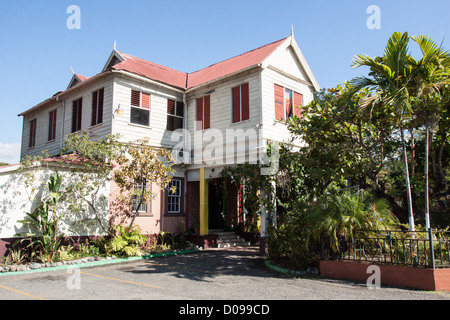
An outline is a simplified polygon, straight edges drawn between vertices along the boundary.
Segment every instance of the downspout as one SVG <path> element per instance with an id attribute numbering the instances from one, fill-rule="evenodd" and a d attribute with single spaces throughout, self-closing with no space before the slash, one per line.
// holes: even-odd
<path id="1" fill-rule="evenodd" d="M 183 135 L 184 135 L 183 140 L 184 138 L 183 156 L 183 158 L 187 151 L 189 152 L 189 159 L 188 159 L 190 162 L 190 150 L 187 150 L 187 146 L 189 145 L 186 140 L 187 136 L 188 124 L 187 117 L 188 117 L 186 92 L 183 93 L 184 116 L 183 123 L 184 121 L 183 130 L 184 128 Z M 188 220 L 189 218 L 189 211 L 188 194 L 189 196 L 188 190 L 187 169 L 185 164 L 185 202 L 184 200 L 185 206 L 185 228 L 187 231 L 189 224 Z M 186 82 L 186 88 L 187 86 L 187 80 Z"/>
<path id="2" fill-rule="evenodd" d="M 185 229 L 187 230 L 189 225 L 188 221 L 189 217 L 189 205 L 188 201 L 189 197 L 188 186 L 188 177 L 186 167 L 185 170 L 185 202 L 184 200 L 185 206 Z"/>
<path id="3" fill-rule="evenodd" d="M 258 135 L 257 154 L 258 160 L 262 160 L 262 154 L 260 157 L 260 152 L 264 152 L 263 129 L 264 131 L 263 124 L 264 119 L 263 116 L 263 92 L 262 94 L 263 88 L 263 83 L 262 85 L 263 77 L 263 73 L 264 69 L 260 63 L 259 65 L 261 69 L 261 70 L 259 78 L 259 91 L 260 99 L 259 118 L 259 123 L 257 126 L 258 131 Z"/>

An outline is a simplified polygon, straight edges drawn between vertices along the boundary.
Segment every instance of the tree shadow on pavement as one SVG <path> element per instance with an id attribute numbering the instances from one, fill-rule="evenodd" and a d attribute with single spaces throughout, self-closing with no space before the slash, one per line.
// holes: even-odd
<path id="1" fill-rule="evenodd" d="M 137 274 L 171 274 L 175 277 L 199 281 L 205 281 L 220 276 L 236 276 L 259 277 L 263 278 L 272 277 L 282 277 L 280 274 L 266 267 L 264 263 L 264 258 L 259 253 L 259 248 L 253 247 L 234 247 L 223 249 L 212 249 L 201 251 L 197 253 L 150 259 L 145 261 L 145 263 L 138 267 L 129 267 L 121 269 L 124 271 Z"/>

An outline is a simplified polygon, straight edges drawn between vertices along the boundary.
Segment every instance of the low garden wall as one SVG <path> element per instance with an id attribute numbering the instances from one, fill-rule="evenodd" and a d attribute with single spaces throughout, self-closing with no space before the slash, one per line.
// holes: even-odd
<path id="1" fill-rule="evenodd" d="M 69 184 L 69 173 L 68 169 L 61 167 L 54 163 L 50 163 L 45 166 L 33 168 L 36 170 L 35 178 L 32 185 L 25 185 L 26 173 L 19 170 L 21 165 L 15 165 L 0 167 L 0 260 L 11 249 L 13 244 L 19 239 L 14 235 L 24 232 L 28 232 L 28 228 L 24 227 L 22 223 L 17 221 L 26 219 L 26 213 L 33 212 L 40 202 L 42 197 L 48 196 L 47 184 L 48 180 L 57 171 L 63 176 L 63 184 Z M 58 208 L 65 213 L 60 226 L 60 231 L 75 239 L 75 243 L 81 239 L 91 238 L 104 233 L 91 210 L 73 212 L 68 209 L 66 204 L 60 204 Z M 99 213 L 102 220 L 103 225 L 108 225 L 110 215 L 108 197 L 110 193 L 110 185 L 106 184 L 99 189 L 98 196 L 104 195 L 104 200 L 98 202 L 100 208 Z M 83 224 L 77 223 L 84 220 Z"/>
<path id="2" fill-rule="evenodd" d="M 377 265 L 380 269 L 380 284 L 406 288 L 411 288 L 432 291 L 450 291 L 450 268 L 437 269 L 425 268 L 418 268 L 403 266 L 386 265 L 363 262 L 337 261 L 332 261 L 322 260 L 320 263 L 320 275 L 328 278 L 367 282 L 368 278 L 372 275 L 372 272 L 368 272 L 368 267 L 372 265 Z"/>

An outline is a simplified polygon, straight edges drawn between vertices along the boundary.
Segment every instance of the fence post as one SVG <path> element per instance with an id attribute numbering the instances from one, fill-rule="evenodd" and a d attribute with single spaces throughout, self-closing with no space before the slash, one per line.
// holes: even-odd
<path id="1" fill-rule="evenodd" d="M 435 263 L 434 250 L 433 239 L 432 228 L 428 228 L 428 238 L 430 246 L 431 261 L 431 265 L 434 270 L 435 268 Z"/>

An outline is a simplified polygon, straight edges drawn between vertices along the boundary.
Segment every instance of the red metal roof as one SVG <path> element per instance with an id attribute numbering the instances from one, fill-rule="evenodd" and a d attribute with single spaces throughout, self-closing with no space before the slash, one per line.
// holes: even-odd
<path id="1" fill-rule="evenodd" d="M 177 87 L 182 88 L 186 88 L 186 82 L 187 74 L 170 68 L 147 61 L 124 53 L 120 52 L 119 53 L 125 60 L 113 66 L 112 69 L 119 70 L 123 70 L 143 76 L 151 79 L 157 81 Z"/>
<path id="2" fill-rule="evenodd" d="M 112 69 L 119 70 L 123 70 L 149 78 L 153 80 L 157 81 L 177 87 L 185 89 L 189 89 L 220 78 L 262 63 L 268 56 L 286 40 L 286 38 L 263 46 L 235 57 L 226 60 L 189 74 L 182 72 L 160 65 L 120 52 L 119 53 L 125 60 L 113 66 Z"/>
<path id="3" fill-rule="evenodd" d="M 189 89 L 209 82 L 248 68 L 260 64 L 282 44 L 288 38 L 285 38 L 263 46 L 235 57 L 226 60 L 189 74 L 182 72 L 138 58 L 131 55 L 120 52 L 119 53 L 125 60 L 111 67 L 111 69 L 127 71 L 160 82 L 183 89 Z M 22 116 L 26 113 L 39 107 L 50 101 L 54 100 L 56 95 L 63 92 L 59 92 L 52 97 L 18 115 Z M 94 79 L 103 74 L 103 72 L 91 78 L 83 76 L 77 74 L 76 76 L 82 83 L 89 79 Z"/>
<path id="4" fill-rule="evenodd" d="M 262 63 L 268 56 L 286 40 L 286 38 L 280 40 L 253 50 L 229 59 L 200 70 L 189 74 L 188 83 L 187 88 L 191 88 L 234 73 Z"/>
<path id="5" fill-rule="evenodd" d="M 90 78 L 88 77 L 77 74 L 75 74 L 81 82 L 83 82 L 87 80 L 88 79 Z"/>

